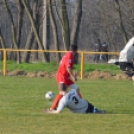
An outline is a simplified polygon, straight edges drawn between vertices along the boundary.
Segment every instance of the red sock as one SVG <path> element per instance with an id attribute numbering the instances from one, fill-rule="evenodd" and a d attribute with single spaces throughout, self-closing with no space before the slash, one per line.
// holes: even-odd
<path id="1" fill-rule="evenodd" d="M 63 96 L 62 94 L 58 94 L 55 99 L 51 107 L 51 109 L 56 109 L 60 100 Z"/>

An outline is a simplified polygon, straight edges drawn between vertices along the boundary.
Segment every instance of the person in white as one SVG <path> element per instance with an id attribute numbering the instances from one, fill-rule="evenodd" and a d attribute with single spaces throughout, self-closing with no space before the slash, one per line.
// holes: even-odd
<path id="1" fill-rule="evenodd" d="M 128 76 L 132 78 L 133 82 L 134 80 L 134 35 L 128 42 L 124 48 L 120 53 L 119 58 L 119 65 L 121 70 L 124 71 L 125 71 L 125 72 Z"/>
<path id="2" fill-rule="evenodd" d="M 59 102 L 57 109 L 55 110 L 47 109 L 49 110 L 44 110 L 45 113 L 61 113 L 66 106 L 69 110 L 70 109 L 71 112 L 76 113 L 84 113 L 82 114 L 91 113 L 103 113 L 107 112 L 104 110 L 100 110 L 93 106 L 92 104 L 85 100 L 79 97 L 79 96 L 76 90 L 72 89 L 71 90 L 67 92 L 66 87 L 64 83 L 61 83 L 59 86 L 60 91 L 63 95 L 63 96 Z"/>

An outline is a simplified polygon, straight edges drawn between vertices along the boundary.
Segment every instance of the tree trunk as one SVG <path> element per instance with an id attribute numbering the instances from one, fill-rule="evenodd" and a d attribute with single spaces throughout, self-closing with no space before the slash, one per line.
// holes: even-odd
<path id="1" fill-rule="evenodd" d="M 34 38 L 34 34 L 32 26 L 31 27 L 30 32 L 29 32 L 26 44 L 25 49 L 27 50 L 31 50 Z M 37 1 L 34 1 L 33 6 L 33 18 L 36 24 L 37 18 Z M 31 52 L 27 51 L 28 52 L 24 52 L 23 55 L 23 62 L 29 62 L 29 60 Z M 29 4 L 28 7 L 30 8 Z"/>
<path id="2" fill-rule="evenodd" d="M 50 19 L 52 27 L 54 40 L 54 44 L 57 51 L 58 50 L 59 52 L 58 38 L 58 33 L 56 24 L 56 20 L 55 20 L 53 11 L 52 6 L 52 0 L 46 0 L 48 1 L 48 5 L 49 9 L 48 7 L 50 18 Z M 60 53 L 56 53 L 57 62 L 59 63 L 59 62 L 61 58 L 61 54 Z"/>
<path id="3" fill-rule="evenodd" d="M 36 62 L 38 59 L 38 52 L 33 52 L 32 57 L 32 61 Z M 34 37 L 33 46 L 33 50 L 38 50 L 38 47 L 36 39 Z"/>
<path id="4" fill-rule="evenodd" d="M 4 48 L 2 49 L 6 48 L 6 47 L 3 36 L 1 32 L 1 27 L 0 30 L 0 41 L 1 47 L 0 48 Z M 3 51 L 1 51 L 0 61 L 1 60 L 3 59 Z"/>
<path id="5" fill-rule="evenodd" d="M 128 39 L 126 31 L 124 25 L 123 27 L 123 23 L 122 20 L 123 22 L 121 13 L 120 9 L 119 0 L 114 0 L 115 4 L 115 5 L 117 8 L 117 12 L 119 16 L 120 20 L 119 24 L 122 32 L 125 43 L 127 43 Z"/>
<path id="6" fill-rule="evenodd" d="M 19 50 L 18 49 L 18 46 L 16 36 L 15 25 L 14 27 L 13 17 L 11 12 L 9 8 L 8 7 L 7 2 L 8 1 L 4 0 L 5 7 L 9 16 L 9 17 L 11 21 L 11 25 L 12 31 L 13 41 L 15 49 Z M 20 64 L 21 63 L 20 58 L 20 52 L 17 52 L 17 63 Z"/>
<path id="7" fill-rule="evenodd" d="M 70 46 L 70 36 L 69 21 L 67 12 L 66 1 L 67 0 L 60 0 L 60 8 L 61 20 L 62 32 L 63 40 L 64 48 L 67 50 L 69 50 Z"/>
<path id="8" fill-rule="evenodd" d="M 38 1 L 34 3 L 33 8 L 33 17 L 36 23 L 37 32 L 39 33 L 39 20 L 40 22 L 39 17 L 38 11 L 39 7 L 39 3 L 41 2 Z M 38 45 L 36 40 L 34 37 L 32 48 L 34 50 L 38 50 Z M 38 52 L 33 52 L 32 57 L 32 61 L 37 61 L 38 59 Z"/>
<path id="9" fill-rule="evenodd" d="M 1 31 L 1 27 L 0 30 L 0 40 L 2 47 L 1 48 L 5 49 L 6 47 L 3 36 Z"/>
<path id="10" fill-rule="evenodd" d="M 27 14 L 30 20 L 34 33 L 35 36 L 40 49 L 43 50 L 43 46 L 38 34 L 36 26 L 34 21 L 30 12 L 30 10 L 27 5 L 25 1 L 26 0 L 22 0 L 22 2 L 25 8 Z M 43 54 L 43 62 L 47 62 L 47 58 L 44 52 Z M 34 1 L 36 2 L 37 0 Z"/>
<path id="11" fill-rule="evenodd" d="M 71 37 L 71 45 L 76 44 L 77 44 L 78 36 L 81 22 L 82 12 L 82 0 L 77 0 L 76 2 L 75 9 L 75 13 L 73 23 Z M 74 60 L 75 58 L 74 63 L 77 64 L 78 64 L 78 54 L 76 54 Z"/>
<path id="12" fill-rule="evenodd" d="M 24 8 L 22 4 L 21 0 L 16 0 L 18 5 L 18 23 L 17 36 L 17 42 L 19 48 L 20 46 L 20 42 L 22 30 L 23 20 Z"/>
<path id="13" fill-rule="evenodd" d="M 34 35 L 32 27 L 31 28 L 31 29 L 28 36 L 25 48 L 27 50 L 31 50 L 32 45 L 34 37 Z M 23 53 L 23 57 L 22 61 L 25 62 L 29 62 L 30 53 L 32 52 L 27 51 L 29 52 L 25 52 Z"/>
<path id="14" fill-rule="evenodd" d="M 73 44 L 77 44 L 78 36 L 81 22 L 82 12 L 82 0 L 77 0 L 76 2 L 75 9 L 75 13 L 73 23 L 71 35 L 71 46 Z"/>
<path id="15" fill-rule="evenodd" d="M 50 38 L 48 38 L 50 34 L 50 29 L 48 24 L 49 24 L 48 8 L 47 4 L 47 0 L 43 0 L 42 2 L 43 8 L 43 15 L 42 13 L 43 17 L 43 45 L 44 49 L 49 50 L 50 46 Z M 50 61 L 50 53 L 45 53 L 47 58 L 47 61 Z"/>

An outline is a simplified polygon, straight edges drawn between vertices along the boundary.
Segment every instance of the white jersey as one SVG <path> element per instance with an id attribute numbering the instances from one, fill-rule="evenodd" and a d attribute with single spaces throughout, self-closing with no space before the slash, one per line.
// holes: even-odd
<path id="1" fill-rule="evenodd" d="M 71 111 L 75 113 L 86 113 L 86 111 L 88 107 L 88 102 L 85 100 L 79 97 L 77 91 L 73 89 L 71 90 L 67 93 L 67 94 L 63 96 L 59 102 L 59 103 L 57 110 L 59 111 L 61 111 L 65 108 L 63 107 L 67 107 Z"/>
<path id="2" fill-rule="evenodd" d="M 134 42 L 134 36 L 133 39 L 132 37 L 126 45 L 124 49 L 120 52 L 119 61 L 120 62 L 126 62 L 131 63 L 133 58 L 134 58 L 134 44 L 133 46 Z"/>

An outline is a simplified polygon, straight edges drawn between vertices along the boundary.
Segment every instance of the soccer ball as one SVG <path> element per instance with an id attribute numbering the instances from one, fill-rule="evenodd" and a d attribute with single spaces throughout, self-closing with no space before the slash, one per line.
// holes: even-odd
<path id="1" fill-rule="evenodd" d="M 45 95 L 46 100 L 50 100 L 49 101 L 53 100 L 54 96 L 55 96 L 53 92 L 52 91 L 48 91 Z"/>

